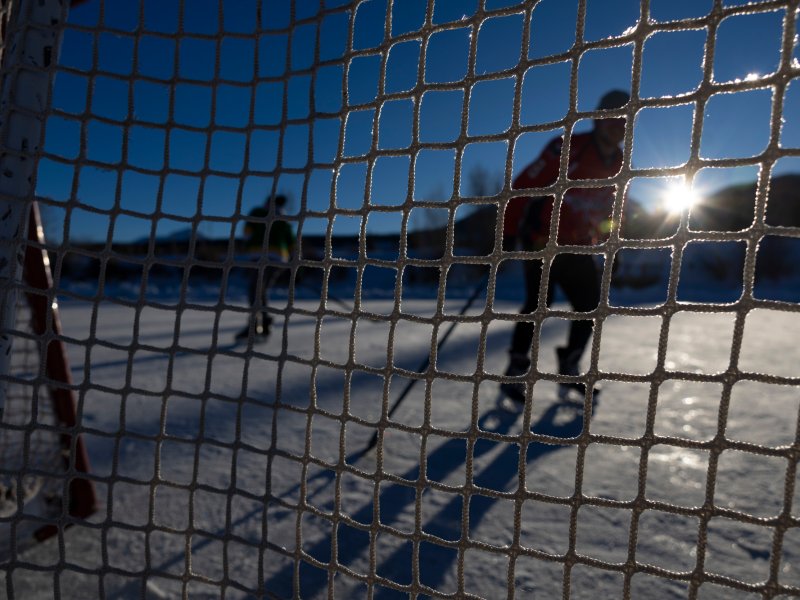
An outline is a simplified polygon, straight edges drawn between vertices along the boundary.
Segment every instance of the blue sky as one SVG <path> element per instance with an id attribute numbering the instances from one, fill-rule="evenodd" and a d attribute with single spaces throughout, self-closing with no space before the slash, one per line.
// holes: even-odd
<path id="1" fill-rule="evenodd" d="M 66 217 L 66 201 L 74 195 L 84 207 L 70 208 L 68 237 L 84 242 L 108 239 L 121 242 L 183 230 L 195 219 L 204 235 L 229 236 L 236 216 L 250 210 L 274 188 L 291 196 L 290 214 L 300 212 L 304 186 L 308 210 L 324 211 L 331 207 L 358 210 L 367 202 L 379 209 L 368 217 L 368 231 L 398 230 L 405 199 L 440 201 L 468 193 L 468 173 L 477 166 L 500 178 L 510 153 L 515 174 L 562 130 L 555 126 L 511 136 L 516 81 L 512 75 L 465 86 L 473 27 L 462 19 L 476 13 L 478 0 L 436 0 L 430 23 L 453 25 L 430 36 L 423 65 L 421 36 L 414 36 L 426 23 L 426 0 L 394 0 L 389 45 L 383 43 L 388 1 L 370 0 L 357 5 L 353 31 L 353 50 L 359 54 L 344 68 L 350 20 L 349 1 L 296 2 L 293 27 L 286 0 L 267 1 L 259 20 L 255 0 L 192 0 L 180 16 L 177 1 L 107 2 L 101 12 L 99 0 L 92 0 L 71 10 L 53 95 L 55 113 L 48 119 L 44 158 L 40 162 L 37 193 L 58 203 L 48 214 Z M 707 104 L 699 155 L 706 158 L 740 158 L 762 153 L 768 142 L 773 89 L 768 87 L 734 94 L 717 94 Z M 784 10 L 766 10 L 757 14 L 733 15 L 720 22 L 712 73 L 717 83 L 771 74 L 779 67 Z M 678 96 L 695 90 L 701 82 L 707 30 L 657 32 L 644 42 L 640 97 Z M 688 159 L 694 104 L 645 109 L 635 117 L 632 161 L 636 168 L 680 166 Z M 569 104 L 571 61 L 532 66 L 521 81 L 520 126 L 539 126 L 565 118 Z M 631 87 L 633 44 L 585 52 L 578 66 L 577 110 L 592 110 L 606 89 Z M 524 23 L 522 12 L 489 17 L 476 34 L 475 76 L 482 77 L 514 68 L 520 60 Z M 526 57 L 533 60 L 567 52 L 574 44 L 578 0 L 542 0 L 534 9 Z M 621 35 L 640 20 L 639 0 L 588 0 L 584 40 L 593 41 Z M 713 0 L 651 0 L 651 20 L 661 22 L 706 16 Z M 701 170 L 695 183 L 702 192 L 756 178 L 757 166 Z M 792 83 L 784 100 L 783 147 L 800 147 L 800 83 Z M 653 207 L 665 181 L 638 178 L 631 182 L 631 195 Z M 463 123 L 467 137 L 496 136 L 467 141 L 462 158 L 460 188 L 455 185 L 455 150 L 435 146 L 457 140 Z M 414 89 L 419 83 L 443 85 L 420 96 L 417 155 L 409 151 L 414 129 Z M 361 221 L 357 215 L 336 218 L 333 233 L 357 233 Z M 314 214 L 303 223 L 305 232 L 323 233 L 329 220 Z M 800 172 L 800 158 L 781 158 L 774 172 Z M 387 55 L 383 93 L 389 95 L 376 117 L 383 54 Z M 524 5 L 516 0 L 485 0 L 485 11 Z M 370 165 L 367 156 L 374 147 L 383 153 Z M 574 131 L 588 131 L 592 121 L 582 120 Z M 116 205 L 125 212 L 112 220 L 109 215 Z M 335 186 L 331 164 L 340 167 Z M 726 8 L 745 2 L 724 0 Z M 103 33 L 94 32 L 102 15 Z M 136 32 L 140 13 L 145 21 Z"/>

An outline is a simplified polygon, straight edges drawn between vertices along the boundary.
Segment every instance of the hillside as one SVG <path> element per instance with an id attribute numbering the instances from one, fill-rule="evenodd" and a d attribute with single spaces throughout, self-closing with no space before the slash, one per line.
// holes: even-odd
<path id="1" fill-rule="evenodd" d="M 704 198 L 690 211 L 689 228 L 693 231 L 738 231 L 748 228 L 754 221 L 754 211 L 756 196 L 756 182 L 723 188 Z M 771 180 L 767 203 L 766 224 L 770 226 L 787 227 L 800 227 L 800 174 L 789 174 L 776 177 Z M 633 210 L 633 217 L 627 224 L 627 230 L 623 228 L 623 236 L 632 239 L 656 238 L 667 237 L 675 233 L 679 220 L 679 216 L 671 216 L 662 211 L 648 212 L 641 210 Z M 634 207 L 639 204 L 633 199 Z"/>
<path id="2" fill-rule="evenodd" d="M 124 283 L 138 294 L 142 278 L 148 277 L 148 287 L 178 284 L 187 275 L 189 289 L 215 289 L 223 278 L 225 257 L 241 254 L 238 240 L 197 238 L 178 232 L 153 243 L 114 244 L 110 259 L 104 259 L 108 249 L 103 244 L 87 245 L 80 252 L 70 251 L 61 257 L 61 277 L 68 287 L 79 282 L 96 281 L 102 268 L 106 281 Z M 770 299 L 791 299 L 800 288 L 800 237 L 783 235 L 782 227 L 800 228 L 800 173 L 773 178 L 770 186 L 766 223 L 776 228 L 760 242 L 757 255 L 757 287 Z M 706 296 L 732 301 L 740 296 L 746 248 L 745 237 L 740 241 L 715 242 L 693 241 L 685 248 L 680 275 L 679 299 L 695 300 Z M 632 301 L 657 301 L 666 291 L 672 257 L 669 241 L 665 248 L 623 250 L 618 254 L 619 264 L 612 282 L 616 291 Z M 693 232 L 715 231 L 732 232 L 746 230 L 753 221 L 756 184 L 752 183 L 725 188 L 704 199 L 690 214 L 689 225 Z M 434 293 L 441 274 L 436 262 L 445 254 L 447 227 L 423 230 L 413 229 L 408 232 L 406 250 L 409 258 L 431 260 L 431 266 L 409 265 L 404 272 L 405 285 L 418 288 L 417 295 Z M 494 250 L 497 207 L 490 205 L 476 208 L 454 223 L 453 241 L 455 256 L 486 256 Z M 630 200 L 631 210 L 622 232 L 623 239 L 668 239 L 676 232 L 678 221 L 661 213 L 642 210 L 634 198 Z M 365 241 L 367 257 L 391 264 L 398 259 L 401 246 L 398 234 L 369 235 Z M 392 294 L 396 272 L 390 268 L 369 266 L 364 273 L 362 292 L 372 294 Z M 455 264 L 448 273 L 448 289 L 458 294 L 471 287 L 488 269 L 479 265 Z M 520 295 L 521 267 L 506 260 L 498 284 L 498 293 L 510 297 Z M 360 245 L 358 235 L 333 237 L 330 250 L 332 257 L 356 261 Z M 355 286 L 356 269 L 345 266 L 332 267 L 329 280 L 346 297 Z M 303 257 L 312 261 L 327 255 L 324 235 L 304 235 L 300 244 Z M 228 273 L 231 291 L 248 278 L 246 263 L 240 263 Z M 303 269 L 298 274 L 307 287 L 319 287 L 322 269 Z M 193 246 L 191 268 L 187 270 L 187 259 Z"/>

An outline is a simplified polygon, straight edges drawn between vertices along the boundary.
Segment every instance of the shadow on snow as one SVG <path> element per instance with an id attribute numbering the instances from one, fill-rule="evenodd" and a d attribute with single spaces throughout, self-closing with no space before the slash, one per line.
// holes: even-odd
<path id="1" fill-rule="evenodd" d="M 421 541 L 418 552 L 419 584 L 436 590 L 458 559 L 458 550 L 454 547 L 462 535 L 461 526 L 465 497 L 454 493 L 452 499 L 439 509 L 421 528 L 424 532 L 442 539 L 447 545 Z M 490 491 L 504 492 L 519 475 L 519 444 L 478 438 L 472 454 L 476 458 L 502 446 L 506 447 L 474 477 L 474 484 Z M 453 439 L 442 444 L 428 456 L 426 463 L 426 480 L 442 481 L 465 462 L 467 448 L 465 439 Z M 414 543 L 406 540 L 385 558 L 377 556 L 377 575 L 401 585 L 411 585 L 413 581 Z M 573 418 L 565 422 L 557 420 L 558 412 L 566 406 L 556 401 L 531 428 L 533 433 L 566 440 L 579 437 L 583 429 L 583 411 L 575 406 Z M 416 503 L 416 489 L 412 486 L 400 484 L 381 485 L 379 500 L 380 524 L 391 526 L 405 510 Z M 370 548 L 370 535 L 368 531 L 341 523 L 337 527 L 337 565 L 349 566 L 358 559 Z M 328 587 L 329 572 L 302 561 L 299 566 L 299 596 L 312 598 Z M 268 593 L 288 598 L 293 596 L 294 565 L 288 565 L 265 581 L 265 589 Z M 474 531 L 487 515 L 496 500 L 488 496 L 476 494 L 467 499 L 470 531 Z M 518 415 L 491 409 L 480 418 L 479 425 L 484 431 L 490 422 L 494 433 L 507 434 Z M 533 441 L 527 447 L 526 462 L 530 464 L 552 452 L 571 445 Z M 303 550 L 322 563 L 331 563 L 332 539 L 325 537 Z M 350 517 L 357 522 L 368 526 L 373 521 L 373 503 L 369 502 Z M 405 597 L 406 592 L 381 587 L 375 591 L 378 598 Z M 412 483 L 420 478 L 419 466 L 401 476 Z"/>

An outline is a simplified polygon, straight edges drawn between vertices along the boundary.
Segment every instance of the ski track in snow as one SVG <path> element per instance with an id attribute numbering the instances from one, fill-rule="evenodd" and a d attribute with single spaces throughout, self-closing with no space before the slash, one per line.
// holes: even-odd
<path id="1" fill-rule="evenodd" d="M 98 486 L 100 509 L 88 526 L 73 526 L 63 537 L 64 557 L 54 539 L 21 556 L 33 565 L 52 566 L 63 560 L 75 569 L 14 571 L 17 598 L 50 598 L 55 584 L 64 598 L 141 598 L 145 580 L 147 598 L 181 598 L 185 571 L 225 586 L 224 598 L 253 598 L 261 577 L 269 594 L 291 598 L 293 578 L 299 576 L 301 597 L 364 597 L 368 588 L 356 579 L 301 563 L 297 575 L 291 555 L 299 542 L 311 557 L 324 563 L 332 559 L 332 521 L 294 507 L 301 501 L 329 516 L 338 510 L 337 561 L 349 570 L 410 584 L 414 578 L 442 593 L 460 593 L 458 543 L 465 535 L 483 547 L 468 546 L 463 557 L 464 592 L 487 598 L 506 597 L 510 580 L 519 598 L 559 598 L 563 592 L 563 564 L 520 555 L 509 576 L 509 558 L 501 550 L 513 544 L 561 557 L 569 550 L 572 513 L 568 500 L 576 491 L 577 444 L 569 442 L 584 428 L 582 409 L 556 401 L 555 384 L 542 380 L 534 387 L 530 419 L 532 432 L 566 440 L 562 443 L 529 442 L 524 463 L 524 488 L 539 495 L 518 505 L 512 497 L 521 484 L 519 442 L 525 418 L 496 411 L 497 383 L 471 381 L 480 348 L 480 323 L 461 323 L 436 358 L 440 373 L 429 389 L 419 380 L 392 419 L 407 429 L 388 429 L 382 441 L 381 468 L 389 479 L 376 484 L 377 456 L 373 450 L 337 479 L 332 471 L 310 462 L 304 487 L 302 463 L 286 457 L 309 454 L 330 464 L 355 455 L 371 438 L 384 401 L 392 402 L 409 378 L 393 376 L 387 397 L 381 374 L 352 369 L 349 396 L 344 365 L 352 352 L 354 362 L 382 370 L 390 353 L 395 366 L 415 372 L 430 348 L 432 325 L 403 320 L 393 332 L 389 323 L 359 319 L 354 337 L 352 319 L 328 314 L 317 324 L 318 303 L 302 299 L 295 306 L 311 312 L 276 318 L 272 338 L 251 348 L 231 341 L 245 319 L 244 312 L 197 307 L 178 312 L 150 307 L 139 310 L 107 301 L 97 305 L 94 325 L 91 303 L 68 301 L 60 307 L 75 384 L 80 385 L 85 437 Z M 590 443 L 585 452 L 581 492 L 585 496 L 629 503 L 637 497 L 648 411 L 654 411 L 653 434 L 706 442 L 718 434 L 722 383 L 666 380 L 654 392 L 649 382 L 606 382 L 591 422 L 591 434 L 615 437 L 616 443 Z M 714 497 L 715 505 L 759 518 L 777 517 L 783 506 L 788 463 L 782 458 L 726 449 L 719 457 Z M 741 380 L 732 390 L 725 434 L 729 439 L 777 447 L 795 442 L 799 389 Z M 665 368 L 707 375 L 728 369 L 735 313 L 707 314 L 681 312 L 671 322 Z M 705 571 L 752 583 L 766 580 L 773 539 L 771 528 L 715 516 L 708 525 Z M 646 455 L 646 499 L 693 508 L 705 503 L 710 450 L 657 442 Z M 684 573 L 695 569 L 699 518 L 648 509 L 640 516 L 634 547 L 637 562 Z M 797 313 L 757 310 L 748 315 L 739 369 L 796 378 Z M 604 321 L 598 363 L 600 371 L 643 375 L 655 369 L 662 317 L 618 316 Z M 632 510 L 628 507 L 584 505 L 576 512 L 575 552 L 588 558 L 619 564 L 628 560 Z M 570 573 L 571 598 L 614 598 L 622 596 L 623 576 L 618 572 L 578 563 Z M 502 375 L 512 322 L 496 319 L 487 328 L 484 370 Z M 687 596 L 688 583 L 637 573 L 632 584 L 632 598 L 681 598 Z M 567 321 L 549 318 L 541 332 L 540 370 L 555 371 L 554 348 L 565 336 Z M 791 529 L 784 540 L 780 582 L 799 586 L 800 535 Z M 185 585 L 190 598 L 220 598 L 220 585 L 192 580 Z M 705 583 L 700 598 L 755 598 L 760 596 Z M 428 317 L 436 308 L 432 301 L 414 300 L 403 303 L 403 313 Z M 391 315 L 391 300 L 364 301 L 363 310 Z M 419 545 L 419 573 L 411 569 L 416 521 L 425 535 Z M 518 303 L 495 302 L 495 312 L 515 315 Z M 406 597 L 402 593 L 376 585 L 376 598 Z M 462 492 L 469 475 L 476 487 L 467 507 Z M 368 527 L 377 513 L 384 527 L 371 539 Z M 354 421 L 343 428 L 340 416 L 346 401 Z M 422 461 L 430 486 L 417 486 Z M 312 370 L 317 331 L 320 366 Z M 427 416 L 431 434 L 419 435 Z M 268 493 L 277 499 L 265 505 L 259 499 Z"/>

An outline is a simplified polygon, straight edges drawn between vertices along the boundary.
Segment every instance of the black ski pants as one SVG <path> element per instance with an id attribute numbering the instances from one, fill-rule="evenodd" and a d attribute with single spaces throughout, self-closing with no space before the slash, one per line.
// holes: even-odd
<path id="1" fill-rule="evenodd" d="M 279 274 L 279 269 L 273 266 L 265 266 L 261 277 L 258 270 L 253 271 L 250 282 L 248 292 L 250 304 L 252 308 L 257 309 L 254 314 L 257 318 L 260 311 L 260 318 L 262 323 L 267 324 L 271 323 L 272 319 L 267 311 L 269 304 L 268 300 L 270 287 L 273 285 Z"/>
<path id="2" fill-rule="evenodd" d="M 592 255 L 580 254 L 557 254 L 551 265 L 547 295 L 547 307 L 552 304 L 554 296 L 554 286 L 558 284 L 575 311 L 586 312 L 596 309 L 600 299 L 600 277 Z M 538 259 L 524 261 L 524 274 L 526 290 L 526 299 L 520 314 L 531 314 L 538 306 L 540 285 L 542 273 L 542 261 Z M 577 352 L 576 357 L 582 354 L 592 335 L 593 325 L 592 320 L 571 320 L 567 343 L 568 355 Z M 513 333 L 510 353 L 528 356 L 534 335 L 534 324 L 530 322 L 517 322 Z"/>

